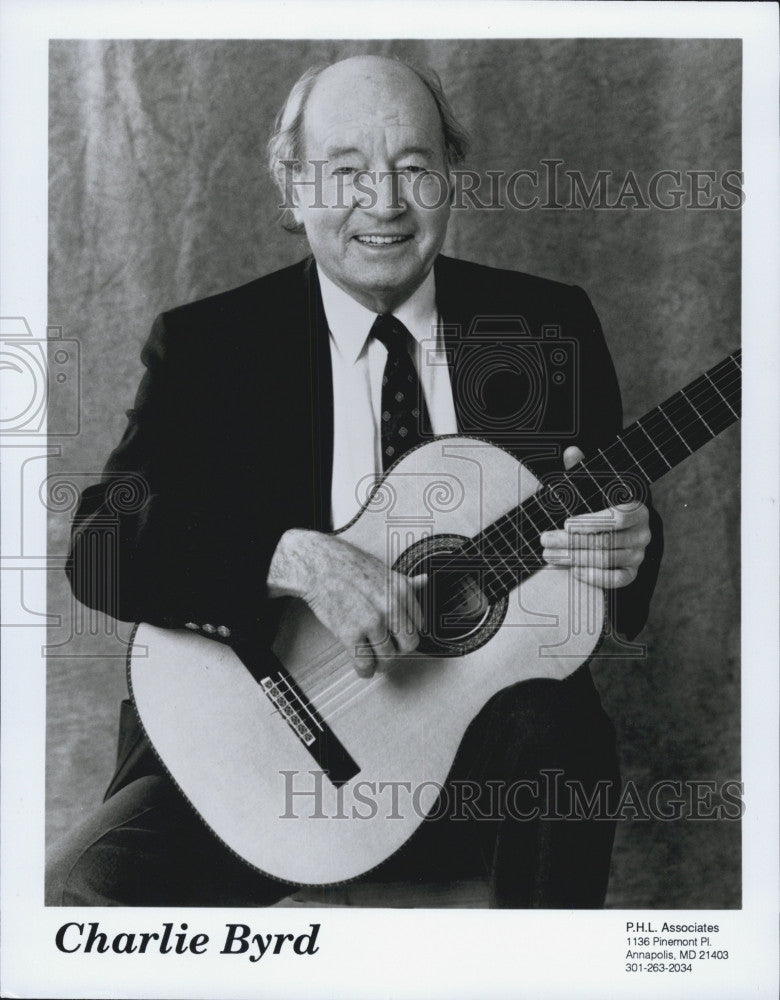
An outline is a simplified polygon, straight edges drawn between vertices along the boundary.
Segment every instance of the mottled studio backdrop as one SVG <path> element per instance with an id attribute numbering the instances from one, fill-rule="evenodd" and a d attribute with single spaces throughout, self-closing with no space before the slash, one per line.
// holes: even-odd
<path id="1" fill-rule="evenodd" d="M 554 158 L 592 182 L 599 170 L 612 171 L 618 185 L 631 169 L 644 187 L 658 170 L 740 170 L 741 43 L 727 40 L 461 40 L 366 43 L 314 42 L 56 42 L 51 45 L 50 107 L 49 320 L 81 345 L 80 433 L 57 440 L 60 456 L 50 458 L 49 475 L 82 487 L 96 478 L 121 433 L 142 369 L 137 356 L 157 311 L 233 286 L 293 262 L 306 252 L 305 242 L 277 227 L 277 198 L 265 170 L 265 144 L 275 113 L 298 74 L 309 65 L 359 52 L 395 53 L 438 69 L 456 111 L 474 138 L 468 165 L 478 170 L 541 170 L 540 160 Z M 464 211 L 453 218 L 445 253 L 584 285 L 601 317 L 620 378 L 628 422 L 738 346 L 740 316 L 740 215 L 739 211 L 631 209 Z M 666 553 L 650 620 L 642 636 L 647 655 L 597 663 L 594 674 L 618 733 L 624 774 L 643 794 L 660 779 L 720 781 L 739 778 L 739 434 L 733 427 L 656 487 L 655 499 L 666 525 Z M 50 490 L 52 567 L 49 611 L 62 619 L 51 631 L 48 709 L 48 833 L 53 838 L 99 801 L 112 771 L 119 700 L 125 695 L 123 635 L 101 619 L 74 608 L 60 564 L 66 550 L 73 495 L 66 489 Z M 737 822 L 637 820 L 619 824 L 609 900 L 611 906 L 738 906 L 740 902 L 740 834 Z M 51 418 L 66 420 L 54 395 Z"/>

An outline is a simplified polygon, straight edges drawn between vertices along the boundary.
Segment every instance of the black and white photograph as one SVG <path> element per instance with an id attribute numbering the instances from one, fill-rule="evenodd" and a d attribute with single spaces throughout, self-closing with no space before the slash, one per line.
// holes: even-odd
<path id="1" fill-rule="evenodd" d="M 777 86 L 777 12 L 764 4 L 722 5 L 723 30 L 706 21 L 718 4 L 642 4 L 633 30 L 628 4 L 444 5 L 362 5 L 225 4 L 223 18 L 197 4 L 102 4 L 34 25 L 11 5 L 36 61 L 29 175 L 4 143 L 1 199 L 13 223 L 28 191 L 31 236 L 2 284 L 3 407 L 4 983 L 9 995 L 92 996 L 418 996 L 775 995 L 777 975 Z"/>

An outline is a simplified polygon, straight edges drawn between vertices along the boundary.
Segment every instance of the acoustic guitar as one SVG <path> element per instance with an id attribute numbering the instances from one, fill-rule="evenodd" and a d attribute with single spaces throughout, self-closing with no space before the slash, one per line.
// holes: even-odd
<path id="1" fill-rule="evenodd" d="M 425 623 L 417 651 L 388 661 L 368 680 L 356 675 L 351 656 L 301 600 L 288 599 L 272 649 L 218 641 L 187 631 L 137 625 L 128 662 L 128 682 L 141 723 L 166 769 L 207 826 L 235 853 L 265 874 L 296 884 L 329 884 L 356 878 L 395 853 L 434 808 L 467 726 L 492 695 L 511 684 L 530 678 L 565 679 L 594 653 L 605 628 L 604 592 L 579 581 L 566 569 L 548 567 L 542 559 L 539 533 L 562 525 L 569 516 L 642 499 L 646 488 L 739 418 L 741 364 L 738 350 L 620 433 L 612 443 L 567 472 L 541 483 L 509 453 L 480 439 L 455 435 L 437 438 L 408 452 L 383 476 L 354 520 L 337 534 L 400 573 L 429 575 L 420 597 Z"/>

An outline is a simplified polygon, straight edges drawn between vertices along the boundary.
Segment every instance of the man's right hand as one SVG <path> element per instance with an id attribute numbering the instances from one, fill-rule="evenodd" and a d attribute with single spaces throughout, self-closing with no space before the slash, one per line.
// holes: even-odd
<path id="1" fill-rule="evenodd" d="M 294 596 L 305 601 L 317 617 L 345 647 L 353 658 L 355 670 L 362 677 L 371 677 L 380 662 L 416 650 L 423 621 L 417 593 L 426 581 L 425 575 L 411 578 L 393 571 L 380 561 L 335 536 L 302 529 L 289 529 L 280 539 L 270 565 L 268 579 L 269 597 Z"/>

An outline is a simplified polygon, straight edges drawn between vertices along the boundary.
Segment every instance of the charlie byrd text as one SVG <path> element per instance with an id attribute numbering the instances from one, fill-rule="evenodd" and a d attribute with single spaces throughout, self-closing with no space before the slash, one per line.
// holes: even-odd
<path id="1" fill-rule="evenodd" d="M 100 922 L 81 923 L 73 921 L 63 924 L 57 931 L 55 941 L 57 948 L 64 953 L 133 954 L 160 953 L 204 955 L 209 949 L 210 939 L 208 933 L 190 933 L 187 922 L 183 922 L 174 931 L 174 923 L 164 922 L 159 931 L 120 931 L 112 933 L 101 930 Z M 283 952 L 299 955 L 313 955 L 319 950 L 316 941 L 321 924 L 309 924 L 309 931 L 295 935 L 291 933 L 254 933 L 248 925 L 240 923 L 228 923 L 219 953 L 226 955 L 246 955 L 251 962 L 257 962 L 265 955 L 277 955 Z"/>

